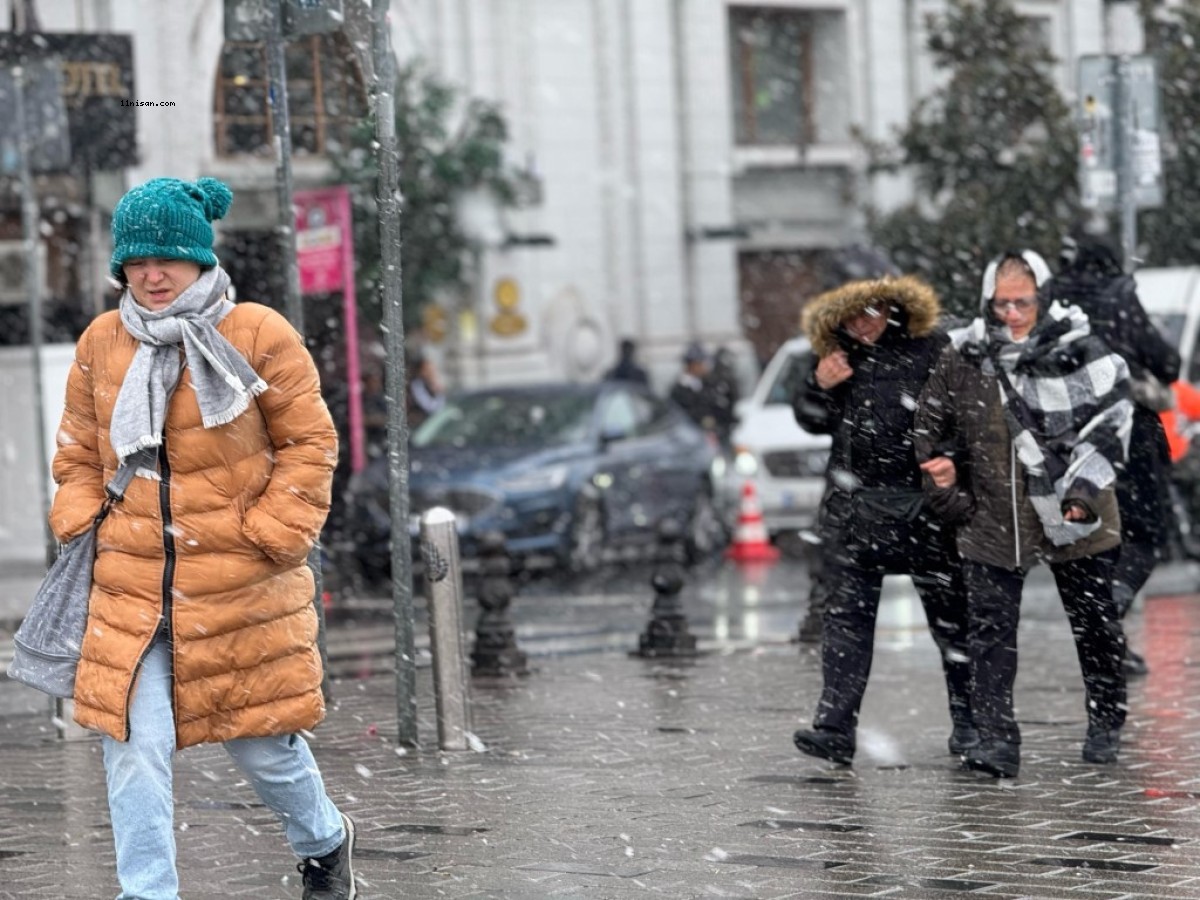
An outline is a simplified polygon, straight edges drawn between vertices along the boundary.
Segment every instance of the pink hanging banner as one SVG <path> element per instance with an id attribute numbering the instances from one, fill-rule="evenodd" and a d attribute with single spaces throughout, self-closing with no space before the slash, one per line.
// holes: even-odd
<path id="1" fill-rule="evenodd" d="M 354 278 L 354 260 L 351 207 L 348 187 L 342 186 L 295 191 L 293 197 L 296 219 L 297 260 L 302 295 L 342 292 L 346 354 L 346 376 L 348 384 L 348 424 L 351 472 L 360 472 L 366 465 L 365 433 L 362 404 L 362 385 Z"/>

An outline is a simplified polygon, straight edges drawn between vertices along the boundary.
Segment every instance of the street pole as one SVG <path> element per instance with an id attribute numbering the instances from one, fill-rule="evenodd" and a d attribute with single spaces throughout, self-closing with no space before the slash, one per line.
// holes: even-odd
<path id="1" fill-rule="evenodd" d="M 1117 189 L 1119 207 L 1121 240 L 1124 268 L 1130 273 L 1134 270 L 1137 239 L 1137 201 L 1134 174 L 1134 96 L 1132 86 L 1131 61 L 1129 55 L 1122 55 L 1117 61 L 1116 108 L 1116 129 L 1119 155 L 1117 177 L 1118 182 Z"/>
<path id="2" fill-rule="evenodd" d="M 285 278 L 285 310 L 288 320 L 303 339 L 305 334 L 304 311 L 300 289 L 293 200 L 292 151 L 287 93 L 287 80 L 283 25 L 283 0 L 273 0 L 270 5 L 271 20 L 266 42 L 271 113 L 276 161 L 276 182 L 278 213 L 277 237 Z M 318 537 L 308 556 L 308 563 L 314 578 L 313 602 L 318 622 L 318 646 L 323 668 L 322 692 L 327 702 L 331 696 L 327 648 L 326 625 L 323 601 L 322 556 Z"/>
<path id="3" fill-rule="evenodd" d="M 42 325 L 41 264 L 38 252 L 39 234 L 39 209 L 34 190 L 29 159 L 30 147 L 25 108 L 25 70 L 22 65 L 12 68 L 15 90 L 16 126 L 19 148 L 18 174 L 21 187 L 21 199 L 23 239 L 26 259 L 25 272 L 25 287 L 28 305 L 29 331 L 32 362 L 33 403 L 35 418 L 35 445 L 38 456 L 37 473 L 45 542 L 45 556 L 47 567 L 52 564 L 57 555 L 57 546 L 48 522 L 50 500 L 49 496 L 48 447 L 45 424 L 43 375 L 41 353 L 43 341 Z"/>
<path id="4" fill-rule="evenodd" d="M 29 159 L 30 146 L 25 107 L 25 66 L 16 66 L 12 69 L 15 98 L 16 119 L 15 123 L 18 139 L 18 175 L 21 188 L 22 232 L 26 260 L 25 271 L 25 287 L 28 305 L 30 349 L 32 364 L 32 378 L 37 480 L 44 540 L 44 557 L 48 569 L 57 557 L 57 545 L 49 524 L 50 497 L 49 493 L 48 444 L 46 437 L 42 359 L 41 351 L 43 342 L 42 326 L 41 267 L 38 250 L 39 234 L 39 208 L 34 189 Z M 70 701 L 50 697 L 49 709 L 52 720 L 61 723 L 72 720 L 69 710 Z M 66 737 L 66 728 L 60 724 L 56 729 L 59 739 Z"/>
<path id="5" fill-rule="evenodd" d="M 277 235 L 285 274 L 285 308 L 287 317 L 301 337 L 305 334 L 304 313 L 300 290 L 295 231 L 295 216 L 293 199 L 292 150 L 290 131 L 290 116 L 288 107 L 286 63 L 283 30 L 282 0 L 275 0 L 271 5 L 271 26 L 266 44 L 270 86 L 272 122 L 276 160 L 276 186 L 278 209 Z"/>
<path id="6" fill-rule="evenodd" d="M 396 80 L 390 42 L 388 18 L 389 0 L 372 0 L 373 41 L 372 50 L 375 81 L 374 100 L 378 162 L 377 206 L 379 219 L 382 305 L 386 344 L 386 389 L 388 416 L 389 507 L 391 515 L 391 563 L 394 612 L 398 718 L 398 744 L 413 747 L 418 745 L 413 591 L 412 586 L 412 543 L 409 530 L 409 459 L 401 269 L 400 198 L 394 96 Z"/>

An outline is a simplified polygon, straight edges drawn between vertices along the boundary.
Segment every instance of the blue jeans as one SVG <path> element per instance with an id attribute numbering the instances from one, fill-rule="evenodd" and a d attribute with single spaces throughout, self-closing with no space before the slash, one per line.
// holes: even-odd
<path id="1" fill-rule="evenodd" d="M 121 893 L 116 900 L 178 900 L 179 884 L 175 861 L 173 789 L 173 758 L 176 740 L 171 694 L 171 659 L 168 645 L 159 638 L 143 661 L 130 710 L 130 741 L 121 743 L 107 736 L 103 737 L 103 752 Z M 323 856 L 336 850 L 345 839 L 340 813 L 326 794 L 317 765 L 306 742 L 298 735 L 227 740 L 223 746 L 253 786 L 261 800 L 279 817 L 292 850 L 303 859 Z"/>

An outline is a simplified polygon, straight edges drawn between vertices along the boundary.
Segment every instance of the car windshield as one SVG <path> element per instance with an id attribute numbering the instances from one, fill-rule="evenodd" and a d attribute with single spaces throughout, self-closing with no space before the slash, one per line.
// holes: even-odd
<path id="1" fill-rule="evenodd" d="M 801 379 L 805 376 L 811 357 L 810 353 L 791 354 L 787 358 L 770 387 L 764 404 L 791 404 L 793 395 L 800 384 Z"/>
<path id="2" fill-rule="evenodd" d="M 590 424 L 594 398 L 587 393 L 544 393 L 473 394 L 451 399 L 415 431 L 412 438 L 412 446 L 421 448 L 436 447 L 521 446 L 530 445 L 552 446 L 576 442 L 586 438 Z"/>

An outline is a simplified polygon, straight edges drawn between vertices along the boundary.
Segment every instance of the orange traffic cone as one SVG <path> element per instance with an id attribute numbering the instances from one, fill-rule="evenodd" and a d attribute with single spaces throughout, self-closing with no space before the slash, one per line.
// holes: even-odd
<path id="1" fill-rule="evenodd" d="M 753 482 L 747 481 L 743 485 L 737 525 L 732 541 L 726 551 L 727 558 L 739 563 L 772 562 L 777 561 L 781 553 L 770 542 Z"/>

